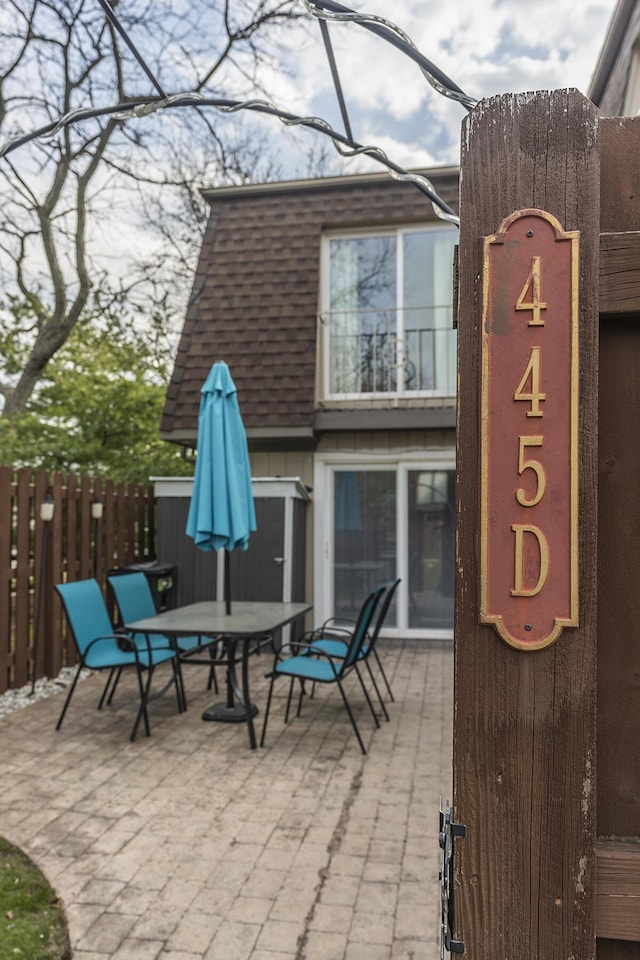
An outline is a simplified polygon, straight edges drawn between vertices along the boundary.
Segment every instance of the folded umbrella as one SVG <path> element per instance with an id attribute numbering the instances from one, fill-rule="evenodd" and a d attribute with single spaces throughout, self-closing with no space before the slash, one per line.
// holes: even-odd
<path id="1" fill-rule="evenodd" d="M 187 535 L 193 538 L 197 547 L 205 551 L 225 550 L 224 592 L 227 614 L 231 613 L 231 590 L 229 572 L 229 551 L 237 548 L 247 550 L 251 532 L 256 530 L 256 522 L 246 433 L 239 408 L 236 389 L 227 364 L 223 362 L 215 362 L 212 367 L 202 388 L 198 424 L 197 455 L 193 489 L 186 529 Z"/>

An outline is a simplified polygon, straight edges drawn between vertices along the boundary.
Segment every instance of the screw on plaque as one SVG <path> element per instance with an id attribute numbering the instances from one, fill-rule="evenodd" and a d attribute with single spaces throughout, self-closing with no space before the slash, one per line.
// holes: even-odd
<path id="1" fill-rule="evenodd" d="M 530 624 L 525 624 L 525 630 L 527 631 L 531 631 L 532 629 L 532 625 Z"/>
<path id="2" fill-rule="evenodd" d="M 530 238 L 534 236 L 534 234 L 533 230 L 529 229 L 528 231 L 527 229 L 526 235 L 529 239 Z"/>

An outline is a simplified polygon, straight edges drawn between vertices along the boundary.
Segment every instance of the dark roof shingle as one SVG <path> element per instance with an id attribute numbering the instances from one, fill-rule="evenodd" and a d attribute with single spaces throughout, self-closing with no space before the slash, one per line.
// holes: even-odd
<path id="1" fill-rule="evenodd" d="M 161 429 L 163 436 L 180 440 L 196 436 L 200 389 L 213 362 L 224 359 L 229 365 L 237 387 L 240 406 L 246 428 L 269 428 L 275 433 L 282 428 L 312 428 L 314 410 L 316 334 L 318 307 L 321 238 L 323 231 L 430 221 L 436 219 L 429 202 L 412 186 L 376 175 L 368 177 L 346 177 L 288 185 L 269 185 L 208 192 L 211 211 L 165 405 Z M 455 209 L 458 189 L 457 171 L 450 168 L 443 174 L 428 171 L 441 196 Z"/>

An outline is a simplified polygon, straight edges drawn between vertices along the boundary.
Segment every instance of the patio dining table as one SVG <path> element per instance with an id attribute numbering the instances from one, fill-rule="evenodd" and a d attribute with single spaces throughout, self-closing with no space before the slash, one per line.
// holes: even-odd
<path id="1" fill-rule="evenodd" d="M 260 651 L 267 642 L 271 642 L 282 628 L 303 617 L 312 607 L 308 603 L 233 601 L 232 613 L 227 613 L 224 601 L 202 601 L 159 613 L 154 616 L 125 624 L 127 630 L 144 634 L 163 634 L 175 643 L 180 636 L 197 636 L 209 638 L 209 642 L 200 647 L 181 654 L 182 663 L 198 663 L 210 667 L 216 660 L 202 654 L 209 648 L 222 643 L 227 671 L 227 703 L 215 704 L 205 710 L 202 719 L 229 722 L 246 721 L 251 750 L 257 748 L 253 720 L 258 708 L 250 701 L 248 660 L 250 655 Z M 241 665 L 242 683 L 238 683 L 236 672 L 237 663 Z"/>

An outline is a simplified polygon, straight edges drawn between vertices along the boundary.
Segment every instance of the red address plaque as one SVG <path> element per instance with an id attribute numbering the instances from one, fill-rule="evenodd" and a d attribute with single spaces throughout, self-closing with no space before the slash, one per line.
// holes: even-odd
<path id="1" fill-rule="evenodd" d="M 523 209 L 506 218 L 495 234 L 484 239 L 481 405 L 481 437 L 480 622 L 491 624 L 506 643 L 521 650 L 539 650 L 553 643 L 564 628 L 578 625 L 578 278 L 579 232 L 565 232 L 556 217 L 539 209 Z"/>

